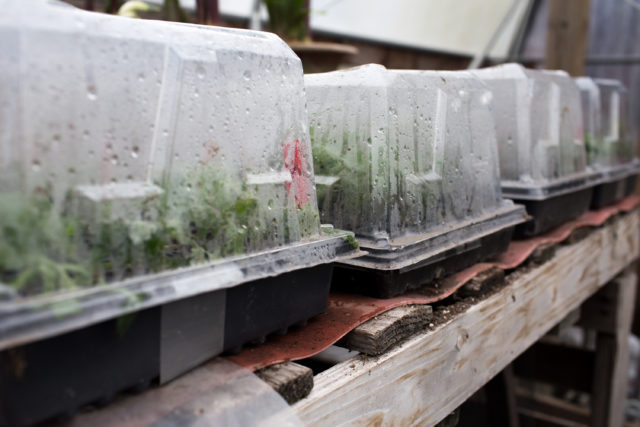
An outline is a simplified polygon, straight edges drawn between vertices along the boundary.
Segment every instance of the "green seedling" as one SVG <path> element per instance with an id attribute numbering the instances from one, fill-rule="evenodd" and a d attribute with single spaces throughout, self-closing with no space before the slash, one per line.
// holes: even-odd
<path id="1" fill-rule="evenodd" d="M 270 236 L 263 222 L 265 206 L 260 206 L 257 195 L 238 177 L 218 169 L 208 169 L 177 179 L 167 179 L 157 184 L 163 191 L 161 195 L 136 202 L 139 209 L 133 209 L 134 218 L 129 214 L 123 216 L 108 202 L 104 202 L 93 216 L 78 210 L 73 194 L 69 194 L 60 207 L 54 206 L 50 190 L 40 190 L 28 197 L 21 194 L 0 194 L 0 282 L 7 284 L 23 296 L 33 295 L 106 283 L 137 275 L 161 271 L 268 248 L 270 244 Z M 297 209 L 297 221 L 303 238 L 317 234 L 318 217 L 312 202 Z"/>

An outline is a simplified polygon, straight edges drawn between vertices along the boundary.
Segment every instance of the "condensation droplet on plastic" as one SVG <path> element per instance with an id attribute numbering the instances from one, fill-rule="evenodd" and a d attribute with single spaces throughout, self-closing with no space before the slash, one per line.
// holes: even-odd
<path id="1" fill-rule="evenodd" d="M 201 65 L 199 65 L 196 69 L 196 74 L 199 79 L 204 79 L 206 72 L 205 68 Z"/>
<path id="2" fill-rule="evenodd" d="M 92 101 L 97 99 L 97 89 L 95 85 L 92 84 L 87 86 L 87 98 Z"/>

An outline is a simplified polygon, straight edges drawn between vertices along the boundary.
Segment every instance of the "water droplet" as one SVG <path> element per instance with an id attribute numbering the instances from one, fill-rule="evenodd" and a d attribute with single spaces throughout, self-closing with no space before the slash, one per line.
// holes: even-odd
<path id="1" fill-rule="evenodd" d="M 248 70 L 246 70 L 243 74 L 244 79 L 248 81 L 249 80 L 251 79 L 251 72 Z"/>
<path id="2" fill-rule="evenodd" d="M 34 159 L 32 162 L 32 169 L 35 173 L 36 172 L 40 171 L 41 165 L 39 159 Z"/>
<path id="3" fill-rule="evenodd" d="M 206 72 L 205 68 L 201 65 L 199 65 L 196 69 L 196 73 L 198 78 L 200 79 L 204 79 Z"/>
<path id="4" fill-rule="evenodd" d="M 111 159 L 111 163 L 114 165 L 117 165 L 118 161 L 118 156 L 115 154 L 114 154 Z"/>
<path id="5" fill-rule="evenodd" d="M 95 85 L 92 84 L 87 86 L 87 96 L 89 100 L 93 100 L 97 99 L 97 90 Z"/>
<path id="6" fill-rule="evenodd" d="M 134 146 L 132 149 L 131 156 L 133 159 L 138 158 L 139 152 L 139 148 L 138 146 Z"/>
<path id="7" fill-rule="evenodd" d="M 493 95 L 491 95 L 493 94 L 489 91 L 482 93 L 480 100 L 481 98 L 481 103 L 484 105 L 491 103 Z"/>

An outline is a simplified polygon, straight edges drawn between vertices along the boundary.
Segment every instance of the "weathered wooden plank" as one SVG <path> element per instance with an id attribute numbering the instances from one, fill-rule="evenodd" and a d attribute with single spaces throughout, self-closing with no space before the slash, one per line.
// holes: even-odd
<path id="1" fill-rule="evenodd" d="M 549 0 L 549 9 L 545 58 L 545 68 L 552 69 L 563 69 L 575 76 L 584 75 L 587 46 L 589 17 L 590 11 L 590 0 Z"/>
<path id="2" fill-rule="evenodd" d="M 89 410 L 68 420 L 63 420 L 53 425 L 57 427 L 97 427 L 184 426 L 242 426 L 247 425 L 282 426 L 298 425 L 289 405 L 267 384 L 256 377 L 253 373 L 222 358 L 216 358 L 166 384 L 137 395 L 121 396 L 103 409 Z"/>
<path id="3" fill-rule="evenodd" d="M 595 353 L 590 350 L 545 342 L 541 340 L 533 345 L 522 354 L 514 363 L 515 374 L 520 378 L 563 387 L 588 393 L 592 391 L 593 377 L 592 373 L 595 365 Z"/>
<path id="4" fill-rule="evenodd" d="M 634 267 L 627 269 L 627 273 L 619 277 L 604 290 L 604 298 L 599 298 L 603 305 L 611 309 L 604 311 L 609 313 L 612 320 L 611 324 L 612 328 L 608 331 L 599 330 L 596 341 L 595 367 L 591 400 L 591 426 L 621 426 L 624 420 L 624 409 L 627 385 L 629 349 L 628 340 L 634 308 L 637 276 Z M 611 300 L 607 301 L 608 296 Z"/>
<path id="5" fill-rule="evenodd" d="M 555 254 L 556 249 L 560 245 L 557 243 L 545 243 L 536 248 L 527 261 L 530 264 L 542 264 L 552 258 Z"/>
<path id="6" fill-rule="evenodd" d="M 385 352 L 394 345 L 406 339 L 427 326 L 431 322 L 433 310 L 431 306 L 425 305 L 410 305 L 398 307 L 381 314 L 359 326 L 348 334 L 339 342 L 340 346 L 372 356 L 379 355 Z M 490 288 L 504 281 L 504 270 L 495 267 L 479 274 L 459 289 L 455 295 L 461 298 L 479 297 Z"/>
<path id="7" fill-rule="evenodd" d="M 510 285 L 472 306 L 463 314 L 376 357 L 359 355 L 315 376 L 315 385 L 309 397 L 293 406 L 297 413 L 307 425 L 381 425 L 434 425 L 445 417 L 547 331 L 636 258 L 640 252 L 639 217 L 637 210 L 619 217 L 604 227 L 596 229 L 586 238 L 574 244 L 557 248 L 555 256 L 545 263 L 510 275 L 507 279 Z"/>
<path id="8" fill-rule="evenodd" d="M 256 372 L 256 375 L 270 386 L 277 392 L 290 404 L 292 404 L 307 396 L 313 387 L 313 373 L 310 368 L 291 362 L 285 362 L 279 364 L 273 365 Z"/>
<path id="9" fill-rule="evenodd" d="M 428 305 L 409 305 L 395 308 L 379 315 L 359 326 L 348 334 L 339 342 L 340 346 L 369 355 L 378 355 L 383 353 L 393 345 L 409 337 L 418 331 L 425 328 L 432 316 L 432 307 Z"/>
<path id="10" fill-rule="evenodd" d="M 516 380 L 513 371 L 513 365 L 509 364 L 497 375 L 486 384 L 484 389 L 487 401 L 488 423 L 490 426 L 501 427 L 520 427 L 517 409 L 516 400 Z"/>
<path id="11" fill-rule="evenodd" d="M 468 282 L 457 291 L 456 295 L 463 298 L 468 297 L 479 297 L 490 288 L 504 281 L 505 274 L 503 269 L 494 267 L 479 274 Z"/>
<path id="12" fill-rule="evenodd" d="M 521 387 L 517 388 L 517 404 L 519 413 L 535 420 L 544 421 L 553 425 L 572 427 L 586 427 L 589 423 L 589 413 L 588 409 L 570 403 L 546 394 L 536 393 Z"/>

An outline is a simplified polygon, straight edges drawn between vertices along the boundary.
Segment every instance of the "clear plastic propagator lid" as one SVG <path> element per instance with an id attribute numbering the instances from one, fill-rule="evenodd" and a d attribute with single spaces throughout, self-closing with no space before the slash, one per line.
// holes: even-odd
<path id="1" fill-rule="evenodd" d="M 371 254 L 348 263 L 365 266 L 370 261 L 383 270 L 405 268 L 452 247 L 514 225 L 522 221 L 525 215 L 523 208 L 501 198 L 496 141 L 490 107 L 492 100 L 487 86 L 468 72 L 445 72 L 388 70 L 379 65 L 368 65 L 344 71 L 304 75 L 321 220 L 355 232 L 361 244 Z"/>
<path id="2" fill-rule="evenodd" d="M 589 77 L 578 77 L 574 79 L 580 89 L 583 117 L 583 124 L 584 134 L 587 156 L 587 162 L 590 167 L 595 168 L 606 167 L 612 164 L 611 160 L 605 155 L 604 150 L 600 149 L 602 142 L 601 105 L 600 91 L 597 84 Z"/>
<path id="3" fill-rule="evenodd" d="M 637 158 L 637 150 L 630 126 L 631 122 L 628 107 L 628 91 L 620 81 L 608 79 L 592 79 L 588 77 L 580 77 L 575 80 L 581 89 L 583 104 L 583 115 L 585 119 L 585 137 L 587 145 L 587 154 L 589 166 L 602 173 L 605 181 L 617 180 L 638 172 L 640 163 Z"/>
<path id="4" fill-rule="evenodd" d="M 596 182 L 598 175 L 587 168 L 583 129 L 580 90 L 572 78 L 563 71 L 543 71 L 527 69 L 518 64 L 507 64 L 474 71 L 490 88 L 494 96 L 493 109 L 500 156 L 500 168 L 503 196 L 518 199 L 539 200 L 592 187 Z"/>
<path id="5" fill-rule="evenodd" d="M 18 2 L 3 0 L 0 20 L 0 266 L 0 349 L 30 334 L 31 338 L 59 332 L 173 300 L 327 262 L 353 254 L 353 234 L 337 231 L 327 234 L 320 230 L 305 106 L 302 68 L 300 61 L 279 37 L 266 33 L 124 18 L 82 11 L 62 4 L 42 1 Z"/>

